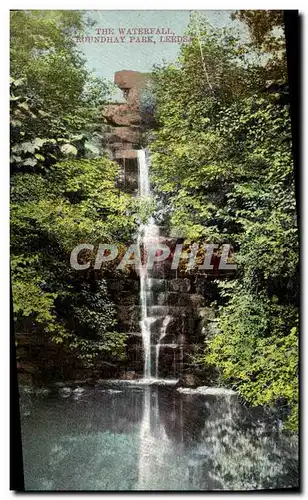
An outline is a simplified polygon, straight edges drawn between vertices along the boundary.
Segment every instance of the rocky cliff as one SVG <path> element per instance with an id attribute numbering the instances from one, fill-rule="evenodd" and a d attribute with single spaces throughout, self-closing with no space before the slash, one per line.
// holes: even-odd
<path id="1" fill-rule="evenodd" d="M 142 138 L 142 119 L 140 105 L 140 98 L 142 92 L 149 80 L 148 75 L 134 71 L 123 70 L 115 73 L 114 82 L 123 92 L 127 103 L 122 103 L 109 105 L 104 108 L 103 115 L 110 127 L 110 131 L 105 138 L 105 143 L 110 156 L 114 159 L 123 160 L 119 163 L 124 164 L 125 159 L 129 160 L 136 157 L 135 149 L 140 149 L 140 145 Z"/>

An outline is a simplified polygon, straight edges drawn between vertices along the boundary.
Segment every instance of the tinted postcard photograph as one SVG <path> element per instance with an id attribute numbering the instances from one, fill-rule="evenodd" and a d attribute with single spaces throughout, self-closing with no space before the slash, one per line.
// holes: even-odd
<path id="1" fill-rule="evenodd" d="M 24 491 L 117 491 L 214 492 L 270 490 L 295 490 L 299 488 L 299 351 L 299 309 L 300 297 L 298 211 L 292 83 L 294 76 L 290 48 L 296 39 L 297 11 L 252 10 L 10 10 L 10 230 L 13 360 L 16 382 L 15 417 L 20 423 L 21 466 Z"/>

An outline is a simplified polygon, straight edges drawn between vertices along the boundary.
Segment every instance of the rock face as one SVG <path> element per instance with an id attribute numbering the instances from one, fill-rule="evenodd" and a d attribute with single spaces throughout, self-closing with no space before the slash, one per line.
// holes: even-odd
<path id="1" fill-rule="evenodd" d="M 176 271 L 170 271 L 170 262 L 169 267 L 165 266 L 162 270 L 160 278 L 152 278 L 151 285 L 152 304 L 149 311 L 151 319 L 151 352 L 152 370 L 153 376 L 156 370 L 157 346 L 159 342 L 159 354 L 158 377 L 180 379 L 185 387 L 195 387 L 204 383 L 210 384 L 215 374 L 207 370 L 205 374 L 192 365 L 192 355 L 200 349 L 210 332 L 212 325 L 216 325 L 216 320 L 214 312 L 210 305 L 211 299 L 196 292 L 200 290 L 201 277 L 176 275 Z M 141 306 L 139 302 L 140 283 L 137 273 L 134 278 L 120 278 L 110 281 L 108 288 L 112 299 L 117 304 L 118 330 L 127 334 L 125 371 L 133 371 L 140 377 L 143 373 L 143 348 L 140 322 L 141 318 Z M 212 286 L 207 277 L 203 277 L 205 290 Z"/>
<path id="2" fill-rule="evenodd" d="M 127 70 L 123 70 L 115 73 L 114 82 L 120 89 L 122 89 L 124 94 L 131 109 L 139 109 L 140 93 L 145 86 L 149 78 L 147 74 L 142 73 L 135 71 Z"/>
<path id="3" fill-rule="evenodd" d="M 112 125 L 117 126 L 129 126 L 140 125 L 141 118 L 139 112 L 135 111 L 127 104 L 112 104 L 114 105 L 109 105 L 105 107 L 104 112 L 104 116 L 108 122 Z"/>
<path id="4" fill-rule="evenodd" d="M 138 144 L 140 137 L 140 133 L 139 129 L 135 128 L 125 127 L 118 127 L 113 129 L 111 133 L 107 134 L 107 141 L 112 142 L 114 147 L 124 149 L 131 149 L 132 144 Z M 121 143 L 129 143 L 125 145 Z"/>
<path id="5" fill-rule="evenodd" d="M 124 70 L 115 73 L 114 82 L 122 91 L 127 102 L 123 103 L 108 105 L 104 108 L 103 115 L 110 127 L 109 133 L 105 134 L 106 144 L 110 157 L 116 160 L 122 168 L 122 177 L 124 177 L 124 182 L 119 186 L 121 189 L 130 191 L 131 180 L 126 184 L 125 173 L 126 160 L 134 160 L 134 166 L 135 176 L 137 176 L 137 170 L 136 149 L 140 149 L 140 145 L 142 137 L 142 121 L 140 111 L 140 101 L 141 93 L 149 79 L 148 75 L 134 71 Z"/>
<path id="6" fill-rule="evenodd" d="M 49 336 L 43 332 L 35 332 L 35 334 L 23 333 L 15 332 L 17 363 L 18 381 L 19 385 L 34 386 L 56 382 L 60 380 L 80 380 L 118 377 L 123 369 L 120 365 L 106 362 L 103 355 L 99 356 L 93 367 L 87 368 L 81 360 L 77 358 L 74 352 L 61 344 L 56 344 L 50 340 Z"/>

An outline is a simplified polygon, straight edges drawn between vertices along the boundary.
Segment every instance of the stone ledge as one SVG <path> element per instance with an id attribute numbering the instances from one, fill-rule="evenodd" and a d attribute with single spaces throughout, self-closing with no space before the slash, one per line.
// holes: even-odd
<path id="1" fill-rule="evenodd" d="M 114 152 L 114 155 L 115 159 L 122 159 L 120 158 L 127 159 L 133 159 L 137 158 L 137 154 L 136 151 L 132 150 L 121 149 Z"/>
<path id="2" fill-rule="evenodd" d="M 126 127 L 122 126 L 124 127 L 119 127 L 113 128 L 113 130 L 107 134 L 106 135 L 106 139 L 108 143 L 113 143 L 121 144 L 122 142 L 132 144 L 138 144 L 138 143 L 140 139 L 140 129 L 136 127 L 132 128 L 133 127 Z M 112 148 L 112 144 L 110 145 Z"/>
<path id="3" fill-rule="evenodd" d="M 126 104 L 118 104 L 108 105 L 104 108 L 103 113 L 103 117 L 105 117 L 108 123 L 119 126 L 123 126 L 138 125 L 141 123 L 141 118 L 140 114 L 136 111 L 132 110 L 130 106 Z"/>

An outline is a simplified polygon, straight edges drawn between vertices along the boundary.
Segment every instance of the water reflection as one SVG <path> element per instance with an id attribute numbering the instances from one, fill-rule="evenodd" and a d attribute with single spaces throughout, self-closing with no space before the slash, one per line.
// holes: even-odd
<path id="1" fill-rule="evenodd" d="M 22 396 L 22 426 L 25 480 L 27 490 L 114 490 L 118 491 L 137 490 L 222 490 L 297 487 L 297 439 L 282 433 L 279 420 L 265 415 L 261 410 L 247 410 L 234 398 L 182 394 L 170 387 L 120 386 L 113 387 L 102 386 L 63 398 L 57 394 L 40 396 L 26 394 Z"/>

